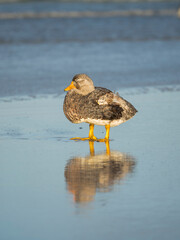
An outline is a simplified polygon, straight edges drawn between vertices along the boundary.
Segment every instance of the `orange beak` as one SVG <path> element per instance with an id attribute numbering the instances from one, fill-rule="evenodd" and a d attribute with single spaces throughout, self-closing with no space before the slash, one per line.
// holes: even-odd
<path id="1" fill-rule="evenodd" d="M 64 91 L 68 91 L 74 88 L 76 88 L 73 83 L 73 80 L 70 85 L 66 88 L 65 87 Z"/>

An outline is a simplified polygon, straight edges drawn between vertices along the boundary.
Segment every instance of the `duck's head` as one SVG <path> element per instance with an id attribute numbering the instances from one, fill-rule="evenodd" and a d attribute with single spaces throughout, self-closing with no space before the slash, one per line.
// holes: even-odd
<path id="1" fill-rule="evenodd" d="M 91 92 L 95 89 L 94 86 L 93 82 L 90 77 L 85 74 L 78 74 L 74 76 L 70 85 L 65 89 L 64 90 L 64 91 L 68 91 L 72 89 L 78 93 L 84 95 L 86 95 Z"/>

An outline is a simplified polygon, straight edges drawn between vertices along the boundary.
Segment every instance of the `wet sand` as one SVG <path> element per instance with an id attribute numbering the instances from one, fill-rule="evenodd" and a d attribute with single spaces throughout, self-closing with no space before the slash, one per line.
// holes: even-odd
<path id="1" fill-rule="evenodd" d="M 1 112 L 0 125 L 0 140 L 1 166 L 0 170 L 1 182 L 1 207 L 0 224 L 1 239 L 75 239 L 110 239 L 113 235 L 113 239 L 159 239 L 178 239 L 180 235 L 179 225 L 180 219 L 180 195 L 179 191 L 180 175 L 179 151 L 180 133 L 179 123 L 180 119 L 179 109 L 180 93 L 169 86 L 160 90 L 156 88 L 146 89 L 126 89 L 118 93 L 131 102 L 139 111 L 133 119 L 117 127 L 111 129 L 109 150 L 105 143 L 94 142 L 94 146 L 86 142 L 68 140 L 72 137 L 84 137 L 88 135 L 88 124 L 72 124 L 65 118 L 62 109 L 64 95 L 58 97 L 53 95 L 43 96 L 34 99 L 25 97 L 17 99 L 7 98 L 1 98 L 0 105 Z M 103 127 L 95 126 L 95 135 L 102 138 L 106 132 Z"/>
<path id="2" fill-rule="evenodd" d="M 179 7 L 178 2 L 105 3 L 75 3 L 35 2 L 11 4 L 0 4 L 0 54 L 2 61 L 0 61 L 0 210 L 0 239 L 5 240 L 71 240 L 75 239 L 82 240 L 136 239 L 141 240 L 175 240 L 180 239 L 180 195 L 179 191 L 180 175 L 179 147 L 180 139 L 180 115 L 179 110 L 180 94 L 180 69 L 179 65 L 180 53 L 180 19 L 176 14 Z M 137 108 L 138 112 L 134 118 L 119 126 L 111 129 L 109 145 L 97 142 L 93 143 L 69 140 L 73 137 L 86 137 L 88 133 L 88 124 L 74 125 L 65 118 L 62 108 L 64 95 L 63 90 L 70 82 L 74 74 L 86 72 L 93 79 L 96 86 L 102 86 L 115 91 L 119 90 L 120 95 L 129 101 Z M 100 138 L 105 136 L 105 127 L 95 126 L 95 135 Z"/>

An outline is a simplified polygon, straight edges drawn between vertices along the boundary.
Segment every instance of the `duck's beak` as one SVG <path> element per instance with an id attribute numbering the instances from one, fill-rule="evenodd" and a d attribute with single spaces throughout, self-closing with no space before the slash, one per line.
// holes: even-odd
<path id="1" fill-rule="evenodd" d="M 65 87 L 64 91 L 68 91 L 74 88 L 76 88 L 73 83 L 73 80 L 70 85 L 66 88 Z"/>

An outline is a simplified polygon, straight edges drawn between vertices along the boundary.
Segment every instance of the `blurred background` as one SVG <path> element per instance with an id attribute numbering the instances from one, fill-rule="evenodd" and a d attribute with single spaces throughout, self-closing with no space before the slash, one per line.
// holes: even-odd
<path id="1" fill-rule="evenodd" d="M 63 89 L 68 85 L 74 75 L 78 73 L 85 73 L 92 77 L 96 86 L 100 85 L 115 90 L 126 87 L 165 86 L 169 85 L 174 86 L 180 83 L 180 12 L 178 12 L 180 5 L 179 1 L 125 1 L 118 0 L 114 1 L 98 0 L 88 1 L 84 0 L 78 1 L 32 1 L 0 0 L 0 54 L 1 58 L 0 65 L 0 97 L 13 96 L 20 96 L 24 95 L 33 96 L 40 94 L 59 94 L 63 93 Z"/>

